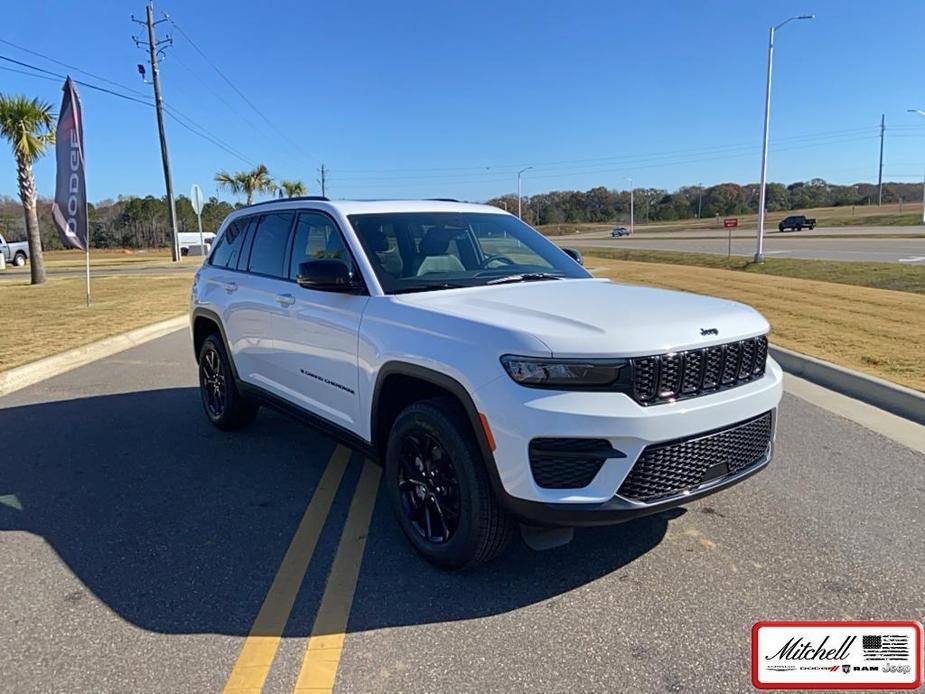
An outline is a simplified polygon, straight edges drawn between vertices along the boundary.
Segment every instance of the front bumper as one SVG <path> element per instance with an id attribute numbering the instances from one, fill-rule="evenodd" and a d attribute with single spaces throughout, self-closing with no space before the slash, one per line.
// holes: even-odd
<path id="1" fill-rule="evenodd" d="M 764 377 L 735 388 L 679 402 L 643 407 L 621 393 L 541 391 L 521 387 L 506 378 L 496 380 L 477 392 L 477 407 L 487 416 L 496 444 L 494 454 L 496 491 L 509 511 L 520 519 L 532 524 L 568 526 L 611 524 L 662 511 L 712 493 L 750 477 L 768 464 L 773 453 L 770 447 L 764 456 L 746 467 L 648 503 L 619 496 L 618 490 L 647 446 L 697 436 L 770 411 L 776 429 L 776 410 L 782 395 L 782 374 L 779 366 L 769 357 Z M 533 476 L 528 451 L 531 439 L 561 437 L 605 439 L 626 457 L 607 459 L 589 484 L 577 489 L 552 489 L 539 486 Z"/>

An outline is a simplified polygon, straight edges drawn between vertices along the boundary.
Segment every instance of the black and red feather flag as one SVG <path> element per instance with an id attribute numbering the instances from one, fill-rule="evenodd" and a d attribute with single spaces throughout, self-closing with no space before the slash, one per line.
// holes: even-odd
<path id="1" fill-rule="evenodd" d="M 63 87 L 64 93 L 56 133 L 56 158 L 57 166 L 55 199 L 53 205 L 53 218 L 60 238 L 65 247 L 88 251 L 88 221 L 84 157 L 83 116 L 80 99 L 73 81 L 68 76 Z"/>

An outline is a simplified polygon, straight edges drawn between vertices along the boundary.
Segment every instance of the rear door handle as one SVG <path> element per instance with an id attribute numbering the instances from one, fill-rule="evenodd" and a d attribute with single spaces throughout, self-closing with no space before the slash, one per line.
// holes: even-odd
<path id="1" fill-rule="evenodd" d="M 235 292 L 238 288 L 237 282 L 232 281 L 223 283 L 224 288 L 227 293 L 231 293 Z"/>
<path id="2" fill-rule="evenodd" d="M 277 294 L 275 298 L 278 303 L 284 306 L 290 306 L 295 303 L 295 298 L 291 294 L 285 293 L 283 294 Z"/>

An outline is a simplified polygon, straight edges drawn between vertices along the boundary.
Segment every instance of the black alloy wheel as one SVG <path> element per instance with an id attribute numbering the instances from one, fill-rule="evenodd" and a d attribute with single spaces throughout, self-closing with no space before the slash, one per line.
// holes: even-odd
<path id="1" fill-rule="evenodd" d="M 259 407 L 256 403 L 246 398 L 239 392 L 234 375 L 233 367 L 220 334 L 212 334 L 205 338 L 199 350 L 199 375 L 201 399 L 205 413 L 212 424 L 222 430 L 230 430 L 239 429 L 248 425 L 257 417 Z"/>
<path id="2" fill-rule="evenodd" d="M 222 357 L 215 348 L 210 345 L 204 350 L 200 360 L 200 380 L 204 405 L 211 419 L 220 419 L 225 411 L 227 399 L 226 383 L 222 369 Z"/>
<path id="3" fill-rule="evenodd" d="M 398 487 L 404 512 L 412 528 L 427 542 L 441 544 L 449 541 L 457 529 L 460 518 L 460 502 L 459 483 L 453 462 L 442 445 L 432 435 L 421 429 L 415 429 L 408 432 L 401 443 Z"/>
<path id="4" fill-rule="evenodd" d="M 493 492 L 486 465 L 494 463 L 483 456 L 472 427 L 460 403 L 448 395 L 411 403 L 399 413 L 391 427 L 385 450 L 385 467 L 386 487 L 394 514 L 405 536 L 418 552 L 439 568 L 454 570 L 473 568 L 498 556 L 509 542 L 516 527 Z"/>

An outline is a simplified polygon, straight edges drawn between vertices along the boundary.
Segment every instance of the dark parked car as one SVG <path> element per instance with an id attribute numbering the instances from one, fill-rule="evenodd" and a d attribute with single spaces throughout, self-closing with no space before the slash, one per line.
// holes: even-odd
<path id="1" fill-rule="evenodd" d="M 617 226 L 612 229 L 611 234 L 612 238 L 618 238 L 631 235 L 631 232 L 625 227 L 621 226 Z"/>
<path id="2" fill-rule="evenodd" d="M 788 216 L 779 223 L 778 227 L 780 232 L 782 232 L 788 229 L 792 230 L 801 231 L 805 228 L 812 230 L 816 224 L 816 218 L 810 218 L 800 215 L 795 215 L 793 216 Z"/>

